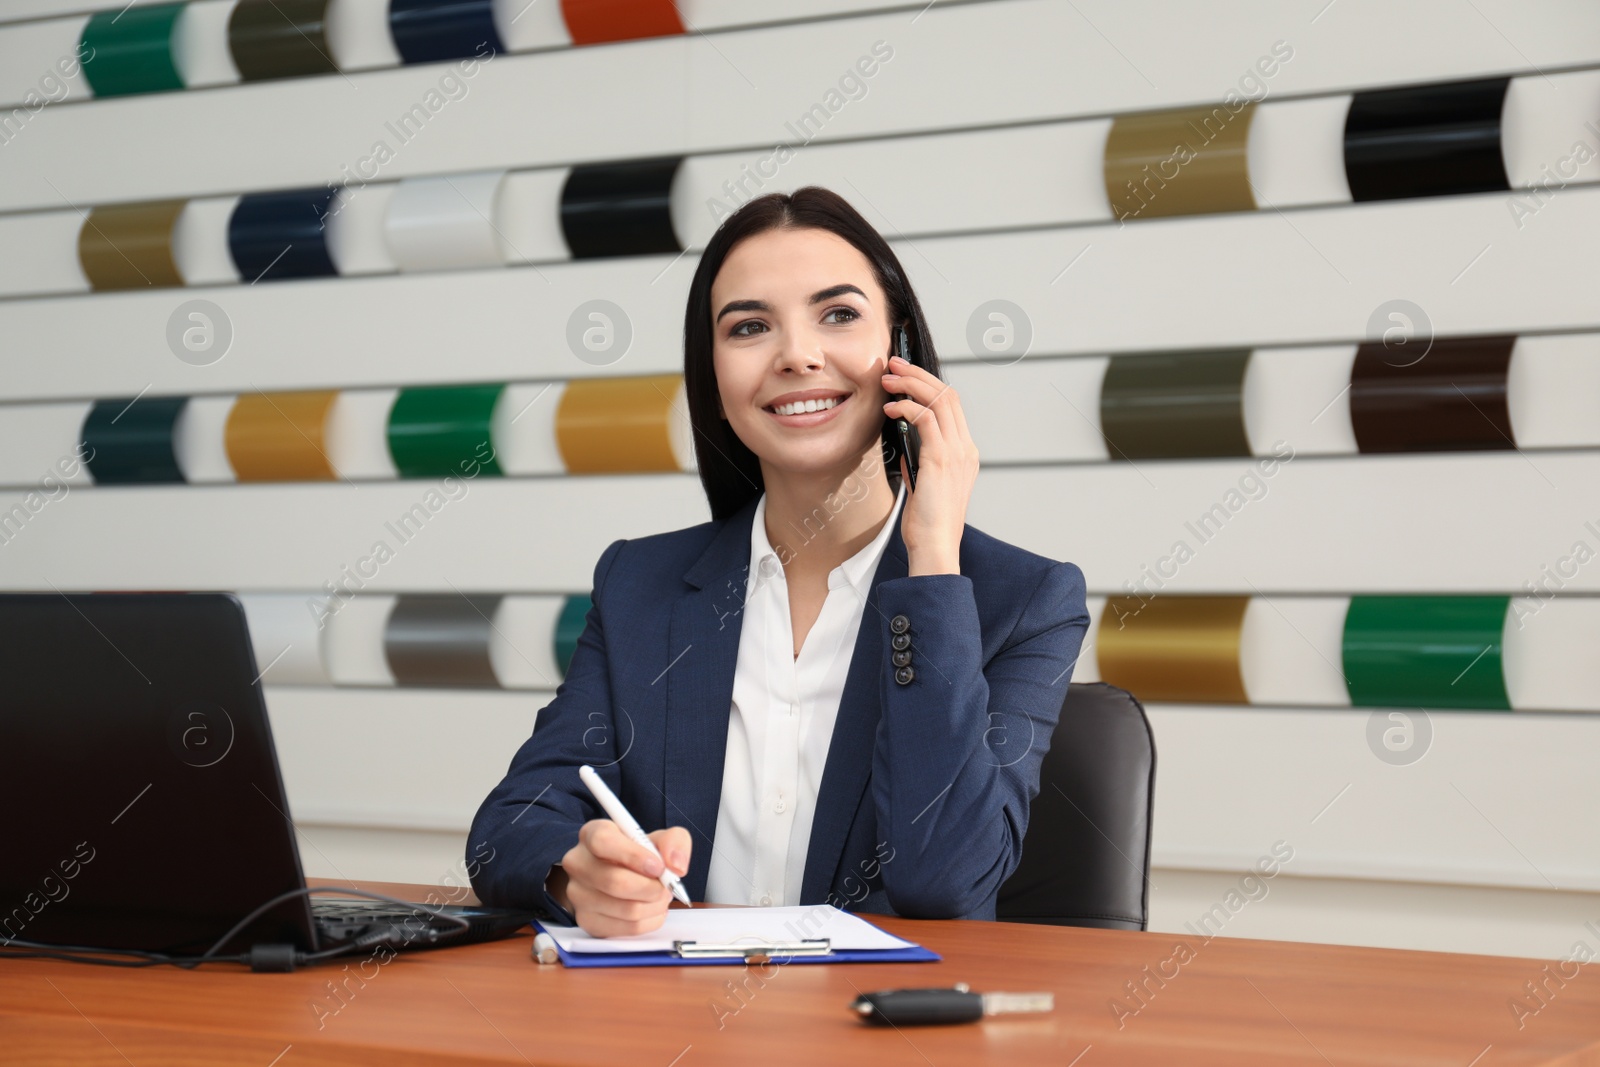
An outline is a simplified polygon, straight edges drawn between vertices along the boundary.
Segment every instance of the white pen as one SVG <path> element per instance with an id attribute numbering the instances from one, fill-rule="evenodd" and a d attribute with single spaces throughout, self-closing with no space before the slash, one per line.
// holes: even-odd
<path id="1" fill-rule="evenodd" d="M 584 765 L 579 768 L 579 777 L 594 795 L 610 818 L 630 838 L 660 857 L 660 852 L 621 802 L 591 766 Z M 663 870 L 658 879 L 670 889 L 674 898 L 686 905 L 692 903 L 679 878 L 663 861 Z"/>

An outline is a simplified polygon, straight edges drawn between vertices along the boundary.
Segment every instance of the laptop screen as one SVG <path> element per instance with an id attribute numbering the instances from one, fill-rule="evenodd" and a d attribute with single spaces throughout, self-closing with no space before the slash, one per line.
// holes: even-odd
<path id="1" fill-rule="evenodd" d="M 205 950 L 246 914 L 277 894 L 305 885 L 243 610 L 235 597 L 222 593 L 0 594 L 0 811 L 5 812 L 4 862 L 0 862 L 0 939 L 190 954 Z M 264 941 L 314 949 L 309 903 L 301 896 L 275 908 L 225 948 L 235 952 Z"/>

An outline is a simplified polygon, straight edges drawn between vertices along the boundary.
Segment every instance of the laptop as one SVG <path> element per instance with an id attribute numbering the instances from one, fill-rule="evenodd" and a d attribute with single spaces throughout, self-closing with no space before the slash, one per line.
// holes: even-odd
<path id="1" fill-rule="evenodd" d="M 190 956 L 204 953 L 246 916 L 277 896 L 306 887 L 245 615 L 233 594 L 203 593 L 0 594 L 0 810 L 7 814 L 0 874 L 0 939 Z M 302 891 L 268 909 L 219 948 L 221 954 L 245 954 L 255 946 L 286 945 L 306 954 L 383 942 L 397 949 L 443 946 L 510 936 L 537 915 L 531 911 L 444 904 L 412 908 L 342 896 L 313 897 Z"/>

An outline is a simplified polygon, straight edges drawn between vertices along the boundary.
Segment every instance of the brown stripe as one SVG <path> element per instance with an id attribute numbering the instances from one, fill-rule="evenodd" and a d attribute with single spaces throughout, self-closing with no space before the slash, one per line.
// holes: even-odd
<path id="1" fill-rule="evenodd" d="M 1240 631 L 1249 596 L 1191 597 L 1155 595 L 1147 598 L 1134 596 L 1108 598 L 1099 624 L 1096 650 L 1102 680 L 1125 689 L 1144 701 L 1248 703 L 1239 663 Z"/>
<path id="2" fill-rule="evenodd" d="M 186 202 L 181 199 L 156 202 L 93 207 L 80 230 L 78 249 L 81 266 L 94 291 L 181 286 L 185 283 L 177 268 L 172 251 L 172 230 Z"/>
<path id="3" fill-rule="evenodd" d="M 228 32 L 230 53 L 243 81 L 250 81 L 331 73 L 338 70 L 330 55 L 326 37 L 328 0 L 239 0 L 229 18 Z"/>
<path id="4" fill-rule="evenodd" d="M 1486 336 L 1433 340 L 1420 357 L 1414 353 L 1420 344 L 1410 341 L 1403 351 L 1376 341 L 1360 344 L 1352 369 L 1349 405 L 1355 436 L 1361 453 L 1506 449 L 1515 449 L 1507 403 L 1507 377 L 1515 336 Z"/>
<path id="5" fill-rule="evenodd" d="M 335 390 L 268 394 L 262 393 L 241 395 L 230 412 L 225 431 L 227 457 L 239 481 L 310 481 L 335 479 L 336 475 L 327 456 L 325 432 L 330 410 L 338 395 Z"/>
<path id="6" fill-rule="evenodd" d="M 669 421 L 674 416 L 670 404 L 683 384 L 681 374 L 628 378 L 580 379 L 567 383 L 556 413 L 556 438 L 568 473 L 586 473 L 677 471 L 681 469 L 672 449 Z"/>
<path id="7" fill-rule="evenodd" d="M 1225 105 L 1116 117 L 1108 136 L 1104 161 L 1104 179 L 1113 214 L 1118 220 L 1256 209 L 1248 176 L 1248 132 L 1255 104 L 1247 103 L 1234 113 Z"/>

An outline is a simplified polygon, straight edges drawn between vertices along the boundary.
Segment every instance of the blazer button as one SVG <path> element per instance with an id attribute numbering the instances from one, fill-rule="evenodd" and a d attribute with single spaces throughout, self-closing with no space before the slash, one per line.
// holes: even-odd
<path id="1" fill-rule="evenodd" d="M 909 634 L 905 633 L 897 633 L 891 639 L 891 646 L 897 651 L 902 651 L 908 649 L 911 644 L 911 639 Z"/>
<path id="2" fill-rule="evenodd" d="M 890 623 L 891 631 L 896 634 L 900 634 L 904 633 L 909 629 L 910 625 L 908 617 L 903 614 L 898 614 L 891 619 Z"/>
<path id="3" fill-rule="evenodd" d="M 895 677 L 897 683 L 901 685 L 906 685 L 911 683 L 915 676 L 914 668 L 910 666 L 901 666 L 896 670 Z"/>
<path id="4" fill-rule="evenodd" d="M 895 651 L 892 655 L 892 661 L 896 667 L 906 667 L 911 663 L 912 655 L 912 651 L 908 649 L 901 651 Z"/>

